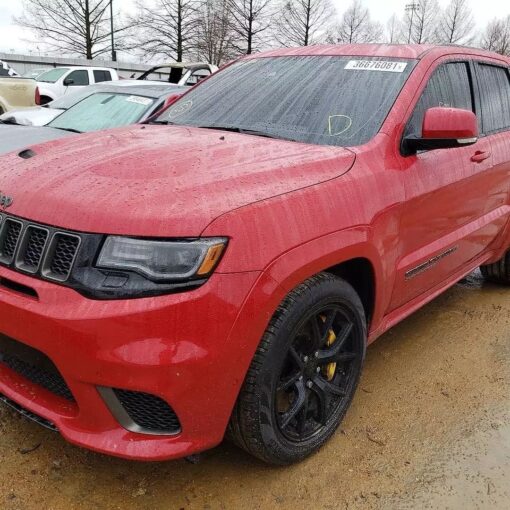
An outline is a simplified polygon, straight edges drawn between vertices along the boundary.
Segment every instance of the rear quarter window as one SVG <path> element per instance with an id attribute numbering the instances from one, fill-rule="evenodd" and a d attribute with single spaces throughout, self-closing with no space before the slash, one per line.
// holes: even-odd
<path id="1" fill-rule="evenodd" d="M 480 98 L 481 102 L 483 131 L 489 133 L 510 129 L 510 74 L 507 68 L 486 64 L 479 63 L 478 66 L 478 75 L 480 87 Z"/>
<path id="2" fill-rule="evenodd" d="M 109 71 L 99 70 L 95 70 L 93 71 L 95 83 L 105 82 L 108 81 L 112 81 L 111 73 Z"/>

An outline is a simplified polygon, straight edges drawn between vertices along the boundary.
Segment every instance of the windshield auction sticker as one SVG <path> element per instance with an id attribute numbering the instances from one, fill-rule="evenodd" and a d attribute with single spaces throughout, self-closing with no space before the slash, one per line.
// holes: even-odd
<path id="1" fill-rule="evenodd" d="M 144 97 L 138 96 L 130 96 L 126 98 L 126 101 L 129 102 L 138 104 L 146 106 L 150 105 L 152 103 L 152 99 Z"/>
<path id="2" fill-rule="evenodd" d="M 368 60 L 350 60 L 346 65 L 344 69 L 351 70 L 379 71 L 388 72 L 403 73 L 407 66 L 407 63 L 403 62 L 390 61 Z"/>

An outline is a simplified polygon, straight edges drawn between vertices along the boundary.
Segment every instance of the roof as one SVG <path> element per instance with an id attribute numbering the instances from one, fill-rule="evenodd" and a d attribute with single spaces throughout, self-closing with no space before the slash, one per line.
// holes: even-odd
<path id="1" fill-rule="evenodd" d="M 158 64 L 152 67 L 151 69 L 160 68 L 170 67 L 171 68 L 180 68 L 191 69 L 199 67 L 208 67 L 212 66 L 206 62 L 196 62 L 192 63 L 180 62 L 172 62 L 170 63 L 164 63 Z"/>
<path id="2" fill-rule="evenodd" d="M 463 53 L 493 57 L 508 61 L 509 59 L 500 55 L 487 51 L 469 47 L 465 47 L 453 45 L 443 46 L 428 45 L 382 44 L 339 44 L 337 45 L 320 45 L 292 48 L 281 48 L 251 55 L 247 58 L 267 57 L 280 56 L 312 56 L 316 55 L 339 56 L 356 56 L 379 57 L 387 57 L 409 59 L 419 59 L 423 58 L 427 55 L 432 55 L 437 58 L 445 55 Z"/>
<path id="3" fill-rule="evenodd" d="M 183 93 L 190 87 L 181 86 L 174 84 L 168 84 L 162 83 L 156 84 L 152 83 L 146 84 L 143 81 L 129 80 L 129 84 L 127 79 L 126 81 L 104 82 L 90 86 L 89 89 L 94 91 L 94 93 L 105 92 L 115 92 L 120 94 L 139 95 L 154 98 L 158 98 L 165 95 L 173 93 Z"/>
<path id="4" fill-rule="evenodd" d="M 65 65 L 57 66 L 50 68 L 46 69 L 49 71 L 53 69 L 71 69 L 75 70 L 86 69 L 99 70 L 116 71 L 115 69 L 107 67 L 91 66 L 83 66 L 73 65 L 69 64 L 71 65 Z"/>

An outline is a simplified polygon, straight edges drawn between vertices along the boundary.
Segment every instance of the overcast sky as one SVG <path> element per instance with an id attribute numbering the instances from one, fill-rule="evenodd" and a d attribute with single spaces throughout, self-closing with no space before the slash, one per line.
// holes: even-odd
<path id="1" fill-rule="evenodd" d="M 22 0 L 0 0 L 0 51 L 7 51 L 26 52 L 30 49 L 36 52 L 35 45 L 27 43 L 24 39 L 31 39 L 31 36 L 18 27 L 14 26 L 12 22 L 12 16 L 21 14 L 22 8 Z M 479 30 L 483 28 L 489 20 L 495 17 L 502 17 L 510 14 L 510 0 L 471 0 L 471 5 Z M 408 0 L 364 0 L 364 4 L 370 9 L 373 18 L 384 23 L 394 13 L 401 15 Z M 132 10 L 133 0 L 114 0 L 114 5 L 120 6 L 123 11 Z M 343 12 L 350 3 L 350 0 L 332 0 L 339 13 Z M 441 5 L 446 6 L 449 0 L 438 0 Z"/>

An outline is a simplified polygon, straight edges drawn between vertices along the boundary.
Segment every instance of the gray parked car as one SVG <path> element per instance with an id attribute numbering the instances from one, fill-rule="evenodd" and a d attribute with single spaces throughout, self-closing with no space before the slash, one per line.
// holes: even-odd
<path id="1" fill-rule="evenodd" d="M 134 87 L 141 88 L 140 81 L 136 80 L 119 80 L 119 81 L 88 86 L 66 95 L 42 106 L 36 106 L 31 108 L 16 110 L 12 110 L 0 116 L 0 122 L 7 122 L 13 124 L 29 126 L 45 126 L 62 113 L 92 94 L 102 91 L 111 91 L 126 87 Z M 162 82 L 145 82 L 147 86 L 156 85 L 153 90 L 155 94 L 177 93 L 186 90 L 186 87 L 180 87 L 171 84 L 162 86 Z"/>
<path id="2" fill-rule="evenodd" d="M 139 83 L 135 85 L 103 85 L 91 87 L 93 93 L 86 94 L 84 89 L 78 99 L 73 105 L 58 103 L 62 108 L 56 109 L 60 112 L 47 124 L 42 126 L 19 125 L 10 114 L 4 115 L 0 123 L 0 154 L 18 150 L 22 150 L 36 144 L 54 140 L 70 135 L 113 128 L 132 124 L 146 120 L 160 110 L 173 98 L 182 95 L 188 88 L 180 86 L 144 83 Z"/>

